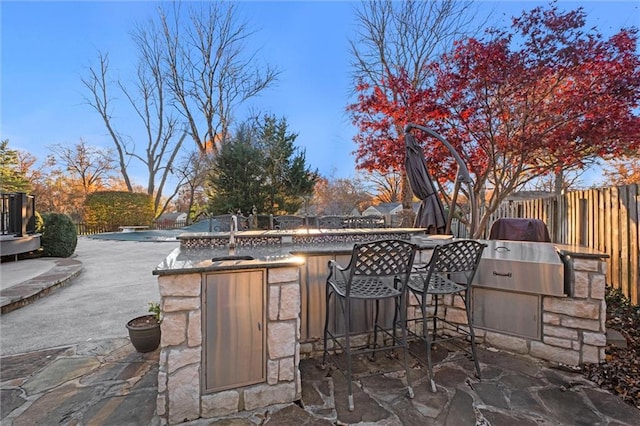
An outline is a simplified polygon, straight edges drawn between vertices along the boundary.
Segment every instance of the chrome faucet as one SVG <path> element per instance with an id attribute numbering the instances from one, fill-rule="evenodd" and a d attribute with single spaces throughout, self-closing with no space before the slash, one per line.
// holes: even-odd
<path id="1" fill-rule="evenodd" d="M 235 254 L 235 234 L 238 230 L 238 227 L 237 216 L 232 214 L 230 226 L 229 245 L 229 254 L 231 255 Z"/>

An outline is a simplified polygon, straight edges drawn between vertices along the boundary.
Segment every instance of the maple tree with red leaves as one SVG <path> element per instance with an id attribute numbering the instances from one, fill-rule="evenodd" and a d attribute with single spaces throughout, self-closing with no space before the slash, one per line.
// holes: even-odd
<path id="1" fill-rule="evenodd" d="M 372 102 L 387 97 L 396 103 L 412 107 L 405 102 L 415 103 L 408 95 L 416 88 L 422 87 L 431 76 L 431 72 L 426 65 L 448 49 L 453 48 L 453 41 L 462 34 L 472 33 L 477 30 L 475 7 L 469 2 L 460 2 L 455 0 L 427 1 L 410 1 L 376 0 L 361 3 L 356 13 L 358 24 L 355 38 L 350 40 L 355 85 L 360 88 L 361 93 L 370 92 L 373 96 L 363 102 Z M 388 168 L 385 160 L 372 158 L 372 161 L 364 161 L 360 168 L 370 172 L 372 176 L 397 173 L 399 178 L 399 195 L 405 209 L 410 209 L 412 202 L 412 195 L 404 168 Z M 405 122 L 401 113 L 396 122 L 394 116 L 384 124 L 388 127 L 395 126 L 390 133 L 402 134 Z M 381 152 L 394 152 L 393 144 L 387 145 L 388 138 L 383 137 L 371 139 L 372 149 L 377 150 L 376 143 L 384 143 Z M 380 117 L 372 108 L 368 111 L 360 109 L 362 122 L 378 121 Z M 403 73 L 403 80 L 386 82 L 399 70 Z M 392 109 L 400 111 L 395 105 Z"/>
<path id="2" fill-rule="evenodd" d="M 433 75 L 432 83 L 422 88 L 413 88 L 402 70 L 387 76 L 385 84 L 397 86 L 402 97 L 387 98 L 383 92 L 363 84 L 357 87 L 358 101 L 348 107 L 354 122 L 358 126 L 356 159 L 358 167 L 370 170 L 402 169 L 404 161 L 404 142 L 396 124 L 411 122 L 429 127 L 444 136 L 457 150 L 473 174 L 476 210 L 483 212 L 472 236 L 481 237 L 491 214 L 509 194 L 537 177 L 561 173 L 564 169 L 584 167 L 597 158 L 607 158 L 640 148 L 640 119 L 634 111 L 640 104 L 640 58 L 636 52 L 638 28 L 624 29 L 606 40 L 595 30 L 584 31 L 585 15 L 582 8 L 564 13 L 553 6 L 547 9 L 538 7 L 513 20 L 512 27 L 506 30 L 490 29 L 485 40 L 470 38 L 456 43 L 454 50 L 429 65 Z M 430 171 L 442 185 L 454 178 L 456 168 L 452 158 L 440 142 L 416 131 L 415 135 L 422 141 Z"/>

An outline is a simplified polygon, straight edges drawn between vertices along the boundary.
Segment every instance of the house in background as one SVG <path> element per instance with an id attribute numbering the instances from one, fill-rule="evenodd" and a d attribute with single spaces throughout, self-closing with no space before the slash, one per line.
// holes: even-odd
<path id="1" fill-rule="evenodd" d="M 398 222 L 397 215 L 402 212 L 402 203 L 381 203 L 375 206 L 371 206 L 366 209 L 362 212 L 362 216 L 383 216 L 387 227 L 392 226 Z"/>
<path id="2" fill-rule="evenodd" d="M 385 219 L 386 226 L 396 227 L 403 223 L 401 213 L 403 212 L 402 203 L 395 202 L 393 203 L 381 203 L 377 205 L 369 207 L 362 212 L 362 216 L 366 216 L 370 215 L 375 216 L 383 216 Z M 412 202 L 412 209 L 414 214 L 417 212 L 420 202 Z"/>
<path id="3" fill-rule="evenodd" d="M 156 225 L 160 227 L 164 228 L 183 227 L 186 223 L 187 217 L 187 213 L 181 212 L 165 212 L 158 217 L 155 221 Z"/>
<path id="4" fill-rule="evenodd" d="M 362 216 L 374 215 L 375 216 L 384 216 L 388 219 L 392 215 L 397 214 L 402 211 L 402 203 L 381 203 L 377 205 L 369 207 L 362 212 Z"/>

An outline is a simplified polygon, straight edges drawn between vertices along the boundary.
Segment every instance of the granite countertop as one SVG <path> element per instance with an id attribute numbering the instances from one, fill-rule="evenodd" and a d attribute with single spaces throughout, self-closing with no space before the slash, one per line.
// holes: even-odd
<path id="1" fill-rule="evenodd" d="M 179 274 L 212 271 L 249 269 L 268 267 L 275 267 L 298 266 L 304 264 L 305 258 L 310 255 L 337 254 L 349 254 L 352 250 L 354 243 L 335 243 L 309 246 L 282 244 L 254 247 L 237 247 L 231 254 L 228 248 L 210 249 L 205 248 L 191 249 L 177 248 L 153 271 L 154 275 Z"/>
<path id="2" fill-rule="evenodd" d="M 304 263 L 304 258 L 296 256 L 290 252 L 295 246 L 279 245 L 252 247 L 238 247 L 230 253 L 229 248 L 203 248 L 191 249 L 177 248 L 171 253 L 165 259 L 153 272 L 154 275 L 180 274 L 212 271 L 248 269 L 270 267 L 298 266 Z M 242 257 L 250 257 L 251 259 Z"/>
<path id="3" fill-rule="evenodd" d="M 284 243 L 256 246 L 237 246 L 231 254 L 228 247 L 210 248 L 177 248 L 164 259 L 153 272 L 154 275 L 164 275 L 194 273 L 213 271 L 234 270 L 296 266 L 303 265 L 307 256 L 334 254 L 350 254 L 355 241 L 305 245 Z M 539 243 L 523 242 L 523 245 L 540 244 L 546 244 L 553 245 L 558 253 L 565 256 L 592 258 L 607 258 L 606 254 L 585 247 L 547 243 Z M 436 245 L 457 240 L 449 236 L 438 235 L 434 236 L 414 234 L 410 241 L 417 245 L 420 251 L 433 249 Z M 303 232 L 308 234 L 309 230 L 299 230 L 295 231 L 247 231 L 252 232 L 285 234 L 289 235 Z M 219 237 L 219 233 L 182 234 L 181 238 L 196 238 L 207 237 L 211 235 Z M 327 230 L 323 231 L 311 230 L 312 234 L 316 232 L 345 233 L 345 230 Z M 488 240 L 483 242 L 491 244 L 500 244 L 499 240 Z"/>
<path id="4" fill-rule="evenodd" d="M 592 248 L 581 246 L 575 245 L 555 244 L 556 248 L 560 254 L 574 257 L 585 258 L 592 258 L 590 259 L 599 258 L 604 259 L 609 258 L 609 255 L 605 253 Z"/>
<path id="5" fill-rule="evenodd" d="M 212 271 L 250 269 L 268 267 L 275 267 L 298 266 L 304 263 L 304 257 L 316 255 L 339 254 L 347 254 L 351 252 L 355 243 L 351 242 L 304 245 L 288 244 L 278 244 L 258 246 L 237 246 L 231 254 L 228 247 L 214 248 L 177 248 L 164 259 L 153 272 L 154 275 L 163 275 L 193 273 Z M 437 244 L 445 241 L 452 241 L 451 237 L 443 240 L 441 236 L 433 240 L 425 236 L 413 236 L 411 242 L 415 243 L 421 249 L 431 249 Z M 251 257 L 252 259 L 241 258 L 245 256 Z"/>

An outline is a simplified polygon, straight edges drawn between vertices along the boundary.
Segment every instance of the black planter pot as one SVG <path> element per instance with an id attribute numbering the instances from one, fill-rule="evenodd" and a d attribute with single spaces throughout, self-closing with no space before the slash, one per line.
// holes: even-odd
<path id="1" fill-rule="evenodd" d="M 143 353 L 154 351 L 159 346 L 161 337 L 160 324 L 155 319 L 155 315 L 145 315 L 131 320 L 126 324 L 131 342 L 137 351 Z M 141 324 L 137 324 L 144 319 L 148 322 Z"/>

